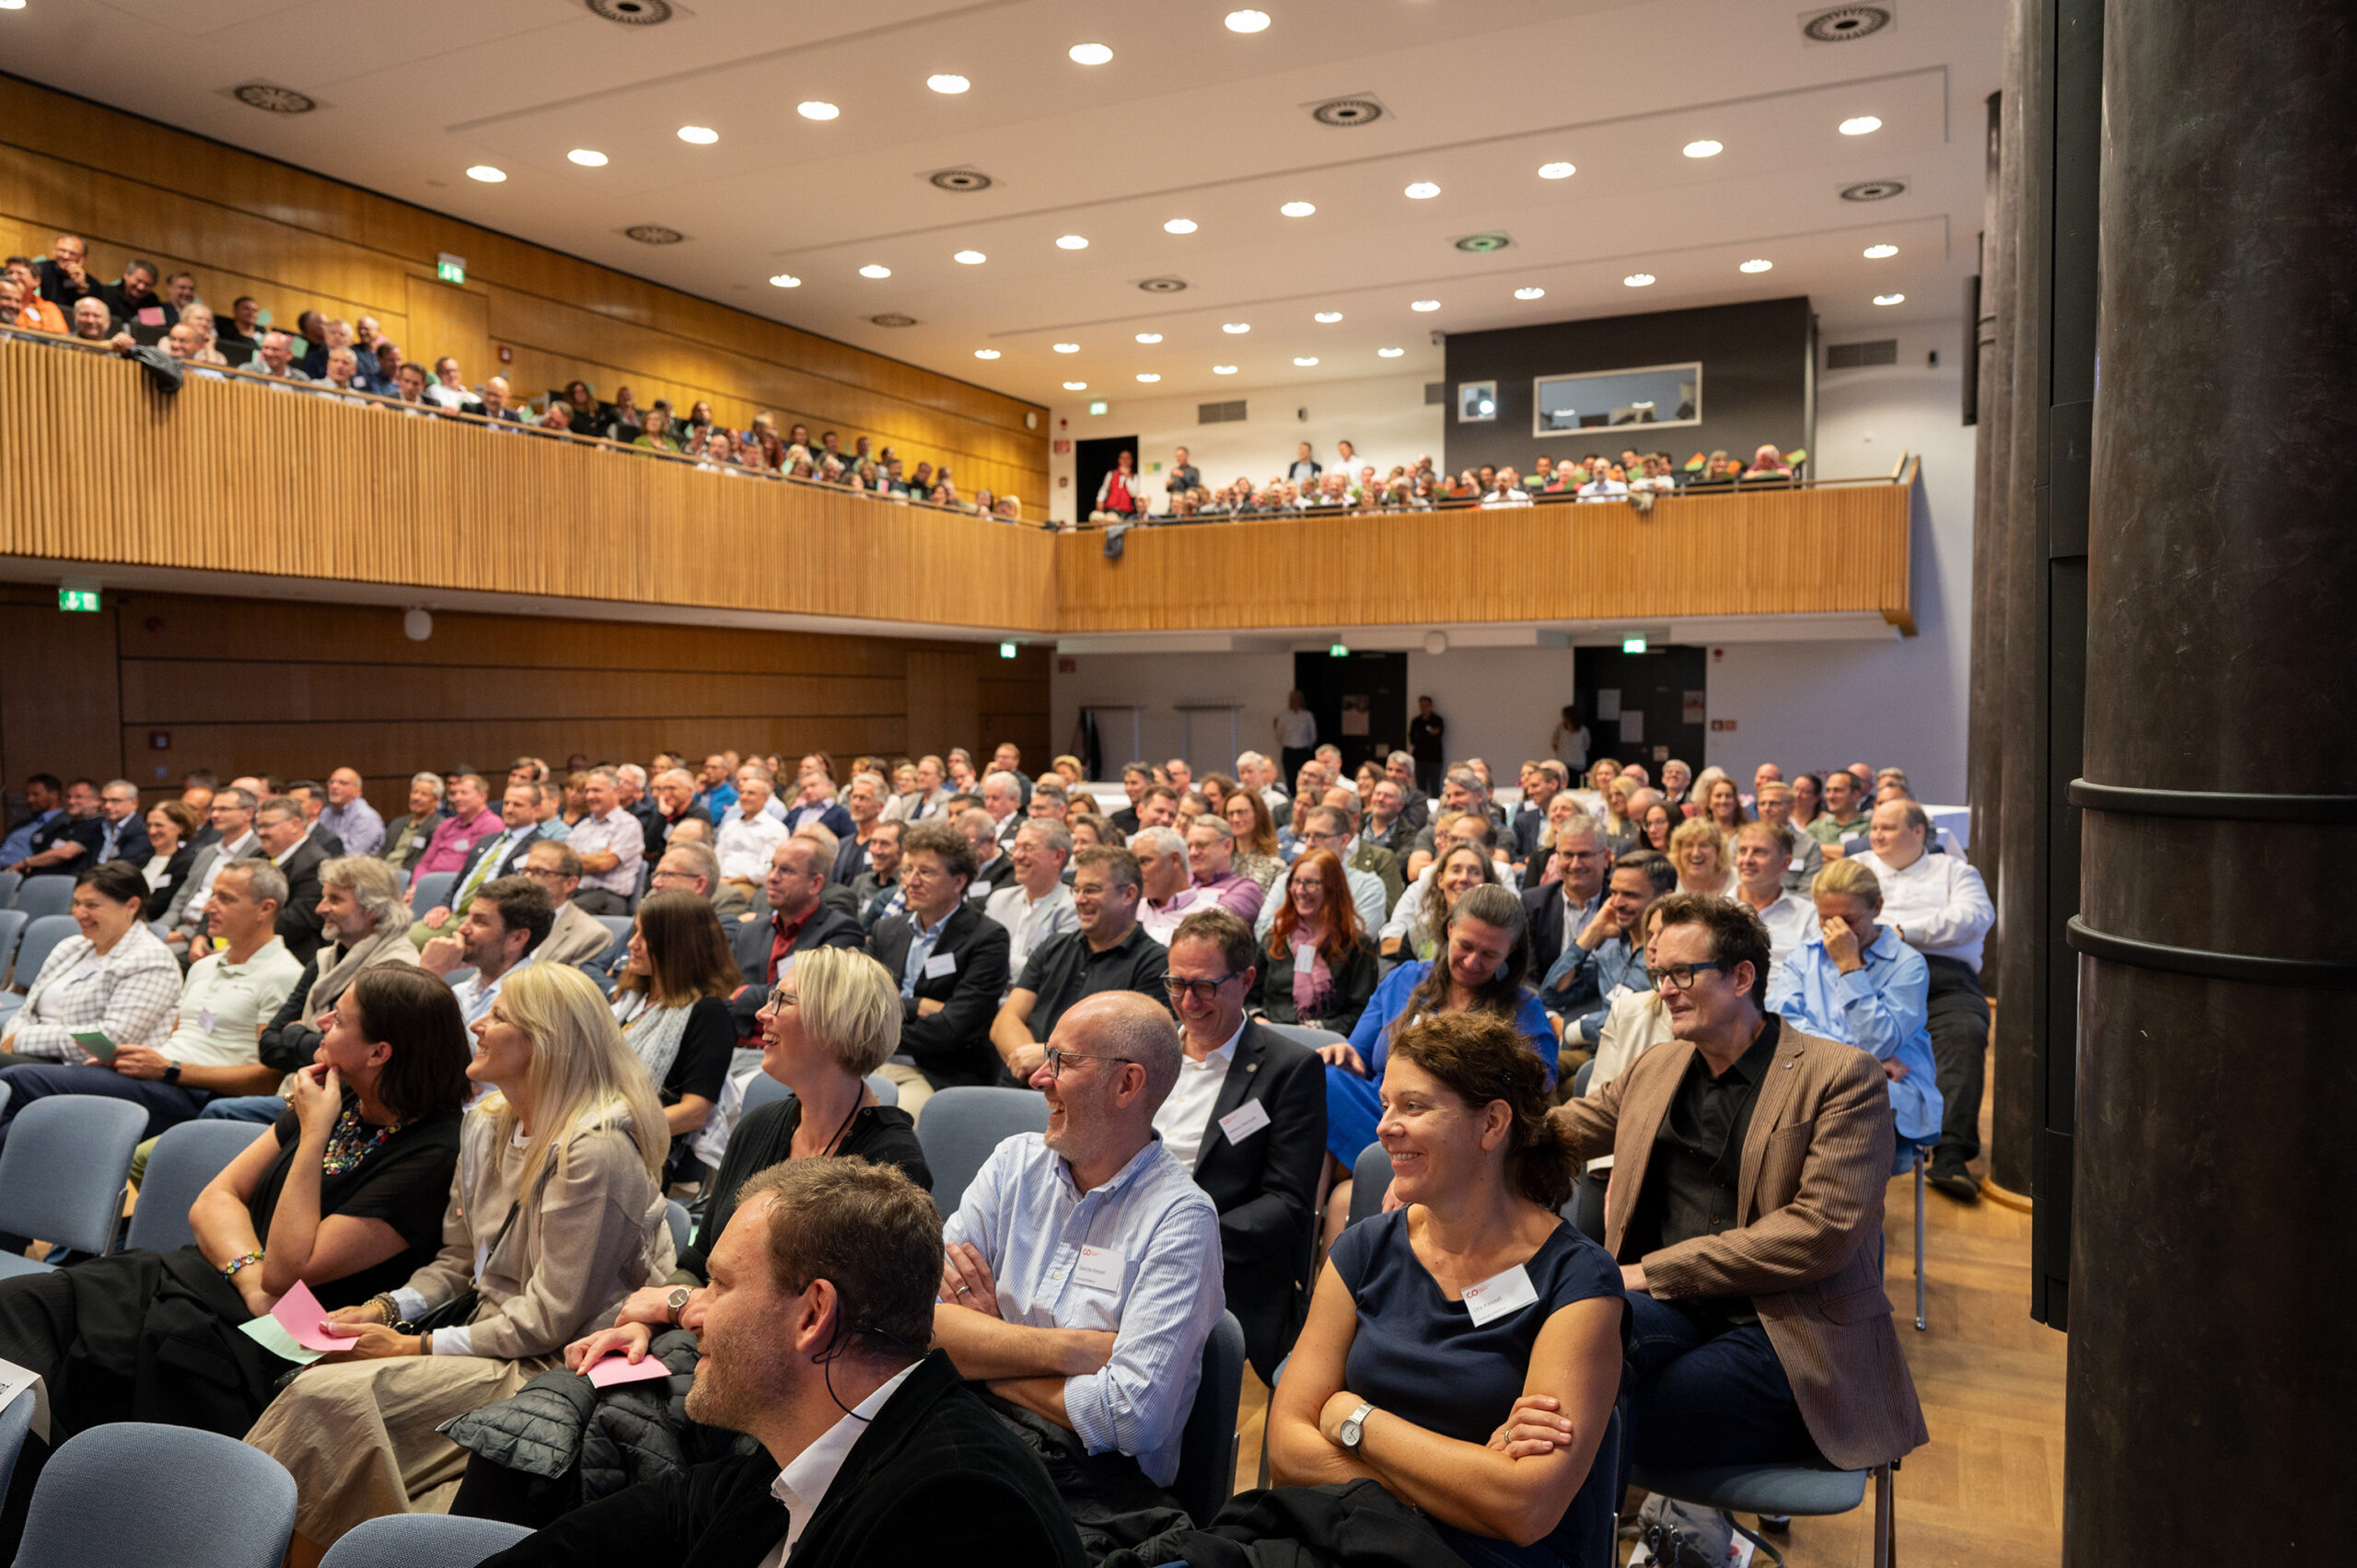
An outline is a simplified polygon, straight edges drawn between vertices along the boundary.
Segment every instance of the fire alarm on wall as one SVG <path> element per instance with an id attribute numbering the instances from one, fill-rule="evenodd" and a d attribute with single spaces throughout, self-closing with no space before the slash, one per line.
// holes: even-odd
<path id="1" fill-rule="evenodd" d="M 498 347 L 497 354 L 499 361 L 504 364 L 513 363 L 514 357 L 514 351 L 511 346 L 503 344 Z"/>

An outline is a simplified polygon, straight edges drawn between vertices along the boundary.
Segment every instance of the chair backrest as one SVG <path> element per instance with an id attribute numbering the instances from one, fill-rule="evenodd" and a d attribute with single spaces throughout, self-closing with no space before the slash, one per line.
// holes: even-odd
<path id="1" fill-rule="evenodd" d="M 1364 1148 L 1354 1163 L 1352 1193 L 1348 1224 L 1354 1224 L 1380 1213 L 1383 1200 L 1392 1179 L 1392 1168 L 1389 1155 L 1378 1142 Z"/>
<path id="2" fill-rule="evenodd" d="M 898 1108 L 899 1100 L 899 1086 L 880 1074 L 868 1074 L 865 1082 L 882 1105 Z"/>
<path id="3" fill-rule="evenodd" d="M 137 1562 L 173 1564 L 173 1568 L 278 1568 L 288 1548 L 297 1495 L 294 1480 L 275 1459 L 237 1439 L 192 1428 L 138 1423 L 118 1423 L 97 1426 L 70 1438 L 52 1456 L 33 1493 L 17 1562 L 50 1568 Z"/>
<path id="4" fill-rule="evenodd" d="M 592 917 L 610 933 L 611 939 L 608 947 L 596 957 L 586 961 L 587 966 L 600 972 L 609 971 L 618 967 L 625 954 L 634 923 L 631 916 L 598 915 Z"/>
<path id="5" fill-rule="evenodd" d="M 1592 1059 L 1582 1063 L 1575 1073 L 1573 1084 L 1573 1098 L 1585 1098 L 1592 1079 L 1595 1063 Z"/>
<path id="6" fill-rule="evenodd" d="M 742 1099 L 742 1114 L 747 1115 L 767 1104 L 793 1098 L 793 1091 L 765 1072 L 757 1072 L 747 1082 Z"/>
<path id="7" fill-rule="evenodd" d="M 667 1200 L 667 1216 L 675 1251 L 683 1251 L 689 1247 L 691 1232 L 691 1218 L 685 1205 L 677 1200 Z"/>
<path id="8" fill-rule="evenodd" d="M 471 1568 L 528 1537 L 534 1532 L 525 1527 L 494 1520 L 436 1514 L 401 1514 L 367 1519 L 339 1539 L 321 1562 L 321 1568 Z"/>
<path id="9" fill-rule="evenodd" d="M 29 920 L 23 929 L 17 950 L 12 984 L 29 991 L 40 970 L 59 945 L 78 933 L 78 926 L 70 915 L 61 914 L 40 915 Z"/>
<path id="10" fill-rule="evenodd" d="M 438 872 L 417 877 L 411 892 L 410 904 L 414 914 L 420 918 L 434 908 L 445 906 L 458 880 L 457 873 Z"/>
<path id="11" fill-rule="evenodd" d="M 206 1185 L 264 1132 L 250 1121 L 194 1120 L 168 1129 L 150 1154 L 125 1241 L 126 1249 L 168 1251 L 194 1242 L 189 1216 L 195 1200 Z"/>
<path id="12" fill-rule="evenodd" d="M 1204 1344 L 1199 1389 L 1181 1434 L 1179 1462 L 1171 1490 L 1199 1528 L 1206 1528 L 1233 1494 L 1237 1446 L 1237 1418 L 1246 1351 L 1242 1327 L 1233 1312 L 1225 1312 Z"/>
<path id="13" fill-rule="evenodd" d="M 5 1496 L 13 1474 L 13 1469 L 30 1429 L 34 1408 L 34 1390 L 29 1387 L 19 1390 L 16 1397 L 0 1409 L 0 1496 Z"/>
<path id="14" fill-rule="evenodd" d="M 95 1096 L 61 1095 L 30 1101 L 16 1113 L 5 1149 L 0 1149 L 0 1231 L 32 1237 L 95 1255 L 110 1251 L 131 1159 L 146 1126 L 147 1109 L 138 1103 Z"/>
<path id="15" fill-rule="evenodd" d="M 932 1193 L 945 1216 L 955 1212 L 973 1177 L 1003 1141 L 1018 1133 L 1046 1131 L 1049 1116 L 1044 1097 L 1030 1089 L 993 1086 L 955 1086 L 940 1090 L 925 1103 L 917 1128 L 919 1140 L 934 1179 Z"/>
<path id="16" fill-rule="evenodd" d="M 1275 1033 L 1315 1051 L 1323 1046 L 1348 1042 L 1348 1037 L 1332 1031 L 1302 1025 L 1283 1025 L 1271 1023 L 1263 1026 Z"/>
<path id="17" fill-rule="evenodd" d="M 24 928 L 30 918 L 22 912 L 12 909 L 0 909 L 0 981 L 6 981 Z M 29 986 L 31 976 L 28 975 L 25 983 Z"/>
<path id="18" fill-rule="evenodd" d="M 0 905 L 6 905 L 13 898 L 16 890 L 23 879 L 20 874 L 13 871 L 0 871 Z"/>
<path id="19" fill-rule="evenodd" d="M 15 891 L 11 906 L 33 917 L 51 915 L 64 915 L 70 908 L 75 878 L 63 873 L 25 878 Z"/>

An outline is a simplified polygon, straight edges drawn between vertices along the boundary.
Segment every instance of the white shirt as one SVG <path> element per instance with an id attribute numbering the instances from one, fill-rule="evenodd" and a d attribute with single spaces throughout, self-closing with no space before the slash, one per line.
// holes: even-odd
<path id="1" fill-rule="evenodd" d="M 1898 928 L 1906 943 L 1927 956 L 1956 959 L 1979 971 L 1981 963 L 1983 941 L 1994 920 L 1994 910 L 1979 872 L 1957 854 L 1925 853 L 1905 869 L 1893 869 L 1870 851 L 1859 858 L 1876 875 L 1884 900 L 1879 923 Z"/>
<path id="2" fill-rule="evenodd" d="M 252 1066 L 259 1063 L 259 1040 L 262 1029 L 291 993 L 304 969 L 274 935 L 242 963 L 232 966 L 224 951 L 205 956 L 191 965 L 175 1014 L 171 1036 L 158 1050 L 166 1057 L 185 1066 Z"/>
<path id="3" fill-rule="evenodd" d="M 1814 903 L 1788 890 L 1780 890 L 1779 897 L 1766 908 L 1754 911 L 1768 930 L 1771 942 L 1771 966 L 1776 969 L 1785 968 L 1800 947 L 1819 931 Z M 1741 897 L 1738 889 L 1734 900 L 1748 910 L 1752 906 Z"/>
<path id="4" fill-rule="evenodd" d="M 1212 1115 L 1231 1064 L 1244 1025 L 1242 1021 L 1225 1043 L 1198 1061 L 1190 1054 L 1182 1053 L 1181 1070 L 1176 1083 L 1155 1115 L 1152 1123 L 1166 1145 L 1183 1167 L 1192 1171 L 1210 1132 Z"/>
<path id="5" fill-rule="evenodd" d="M 202 930 L 202 917 L 214 885 L 221 870 L 235 860 L 248 856 L 260 849 L 258 835 L 250 830 L 235 843 L 222 842 L 221 853 L 214 858 L 183 908 L 181 924 Z"/>
<path id="6" fill-rule="evenodd" d="M 761 811 L 749 819 L 740 808 L 732 809 L 715 835 L 715 848 L 723 878 L 762 881 L 769 872 L 775 849 L 790 836 L 784 819 Z"/>
<path id="7" fill-rule="evenodd" d="M 786 1532 L 777 1546 L 761 1559 L 757 1568 L 780 1568 L 789 1559 L 809 1519 L 816 1515 L 847 1456 L 870 1423 L 921 1363 L 913 1363 L 884 1383 L 787 1464 L 772 1485 L 772 1494 L 790 1511 Z"/>
<path id="8" fill-rule="evenodd" d="M 1318 733 L 1315 716 L 1307 709 L 1281 711 L 1276 716 L 1275 726 L 1281 748 L 1305 749 L 1316 745 Z"/>
<path id="9" fill-rule="evenodd" d="M 984 912 L 1010 934 L 1009 975 L 1019 977 L 1030 954 L 1052 937 L 1079 929 L 1072 892 L 1059 882 L 1036 901 L 1018 881 L 992 893 L 985 901 Z"/>
<path id="10" fill-rule="evenodd" d="M 1167 906 L 1157 906 L 1149 900 L 1141 899 L 1137 912 L 1139 924 L 1152 939 L 1167 947 L 1173 933 L 1187 911 L 1177 907 L 1179 895 L 1175 895 Z"/>
<path id="11" fill-rule="evenodd" d="M 1630 487 L 1625 482 L 1604 479 L 1591 481 L 1578 489 L 1577 497 L 1583 501 L 1625 496 Z"/>

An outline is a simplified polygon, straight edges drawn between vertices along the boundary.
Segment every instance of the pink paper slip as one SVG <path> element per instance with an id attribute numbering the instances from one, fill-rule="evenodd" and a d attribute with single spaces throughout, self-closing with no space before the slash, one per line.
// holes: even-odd
<path id="1" fill-rule="evenodd" d="M 586 1374 L 595 1387 L 603 1388 L 670 1376 L 669 1370 L 663 1363 L 650 1354 L 634 1365 L 627 1361 L 623 1353 L 617 1351 L 595 1365 Z"/>
<path id="2" fill-rule="evenodd" d="M 330 1353 L 349 1349 L 359 1329 L 341 1324 L 333 1327 L 341 1332 L 331 1332 L 324 1320 L 328 1315 L 308 1285 L 298 1280 L 275 1304 L 271 1314 L 298 1344 L 312 1351 Z"/>

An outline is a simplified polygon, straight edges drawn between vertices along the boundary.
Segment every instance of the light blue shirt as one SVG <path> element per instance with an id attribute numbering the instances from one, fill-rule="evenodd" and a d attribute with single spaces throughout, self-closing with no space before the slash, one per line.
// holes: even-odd
<path id="1" fill-rule="evenodd" d="M 1222 1249 L 1216 1207 L 1157 1135 L 1115 1176 L 1084 1196 L 1064 1160 L 1046 1148 L 1042 1134 L 1023 1132 L 1002 1142 L 965 1191 L 960 1207 L 943 1227 L 945 1243 L 968 1242 L 984 1255 L 995 1282 L 1001 1318 L 1013 1324 L 1116 1332 L 1112 1356 L 1099 1372 L 1064 1379 L 1063 1399 L 1072 1425 L 1091 1453 L 1116 1451 L 1133 1456 L 1149 1480 L 1167 1487 L 1176 1476 L 1181 1434 L 1200 1382 L 1202 1348 L 1225 1309 Z M 1118 1270 L 1119 1286 L 1083 1283 L 1080 1278 L 1083 1245 L 1115 1255 L 1104 1266 Z"/>
<path id="2" fill-rule="evenodd" d="M 22 821 L 0 842 L 0 865 L 10 865 L 29 855 L 31 839 L 40 829 L 60 814 L 61 807 L 52 807 L 47 811 Z"/>
<path id="3" fill-rule="evenodd" d="M 1822 930 L 1814 932 L 1785 964 L 1771 970 L 1766 1008 L 1805 1033 L 1856 1046 L 1883 1061 L 1898 1061 L 1908 1070 L 1904 1077 L 1887 1084 L 1899 1135 L 1917 1140 L 1931 1140 L 1940 1133 L 1944 1107 L 1928 1033 L 1928 967 L 1923 958 L 1885 925 L 1863 954 L 1864 967 L 1844 976 L 1825 951 Z"/>
<path id="4" fill-rule="evenodd" d="M 374 855 L 381 848 L 386 834 L 382 818 L 365 799 L 357 797 L 346 806 L 329 805 L 322 809 L 318 822 L 343 843 L 346 855 Z"/>
<path id="5" fill-rule="evenodd" d="M 961 906 L 954 906 L 949 912 L 929 928 L 923 925 L 914 915 L 908 916 L 913 935 L 905 958 L 900 985 L 900 995 L 904 1001 L 912 999 L 917 983 L 946 924 Z"/>

